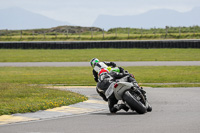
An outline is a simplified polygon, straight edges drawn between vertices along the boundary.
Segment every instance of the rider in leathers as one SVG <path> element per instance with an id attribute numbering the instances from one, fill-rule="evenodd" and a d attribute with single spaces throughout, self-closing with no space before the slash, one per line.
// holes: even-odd
<path id="1" fill-rule="evenodd" d="M 116 67 L 116 64 L 113 62 L 100 62 L 97 58 L 93 58 L 90 62 L 90 66 L 91 65 L 93 69 L 92 73 L 93 72 L 94 79 L 98 84 L 98 74 L 99 76 L 98 72 L 99 73 L 101 69 L 105 68 L 106 69 L 109 67 Z M 105 95 L 100 92 L 99 91 L 96 87 L 96 89 L 97 93 L 104 99 L 102 100 L 108 101 L 108 100 L 105 96 Z M 120 66 L 119 68 L 121 73 L 123 70 Z"/>
<path id="2" fill-rule="evenodd" d="M 112 67 L 116 67 L 116 64 L 113 62 L 100 62 L 97 58 L 93 58 L 90 62 L 90 63 L 93 68 L 93 73 L 94 79 L 97 83 L 98 81 L 98 71 L 100 71 L 100 69 L 105 68 L 109 67 L 108 66 Z M 97 67 L 98 68 L 95 67 L 96 65 Z"/>
<path id="3" fill-rule="evenodd" d="M 107 90 L 112 83 L 116 81 L 116 79 L 119 79 L 129 74 L 122 73 L 110 72 L 109 74 L 107 70 L 103 70 L 102 68 L 102 74 L 100 71 L 99 80 L 99 81 L 97 85 L 97 89 L 100 94 L 104 95 L 104 97 L 108 99 L 108 103 L 109 109 L 111 113 L 115 113 L 120 110 L 123 109 L 126 111 L 130 110 L 129 109 L 125 104 L 118 104 L 117 105 L 118 101 L 115 97 L 114 93 L 113 93 L 108 97 L 105 96 L 105 94 Z"/>
<path id="4" fill-rule="evenodd" d="M 96 89 L 99 95 L 106 101 L 108 101 L 108 103 L 109 109 L 111 113 L 115 113 L 120 110 L 123 109 L 126 111 L 130 110 L 129 109 L 126 105 L 122 104 L 117 104 L 118 102 L 119 101 L 115 98 L 114 93 L 111 96 L 107 97 L 105 95 L 106 90 L 107 90 L 111 83 L 115 81 L 117 79 L 119 79 L 128 75 L 129 75 L 127 80 L 128 82 L 132 82 L 137 84 L 137 83 L 133 75 L 130 75 L 128 72 L 124 71 L 124 69 L 120 67 L 118 67 L 120 71 L 119 73 L 113 72 L 108 72 L 107 68 L 109 67 L 107 66 L 116 67 L 116 64 L 113 62 L 98 62 L 100 61 L 96 58 L 93 58 L 90 63 L 93 68 L 93 73 L 95 81 L 98 82 Z M 99 79 L 98 77 L 99 74 Z M 144 92 L 145 94 L 145 91 Z"/>

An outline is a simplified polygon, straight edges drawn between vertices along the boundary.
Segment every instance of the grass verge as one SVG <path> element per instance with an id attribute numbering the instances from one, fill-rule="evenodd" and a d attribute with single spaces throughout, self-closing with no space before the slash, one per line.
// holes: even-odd
<path id="1" fill-rule="evenodd" d="M 96 85 L 92 75 L 92 68 L 90 67 L 0 67 L 0 83 L 12 83 L 35 84 L 54 84 L 77 85 L 82 85 L 86 86 L 91 85 Z M 136 79 L 139 83 L 179 83 L 183 84 L 200 83 L 200 67 L 198 66 L 142 66 L 144 67 L 139 66 L 135 66 L 133 67 L 125 67 L 123 68 L 127 70 L 135 75 Z"/>
<path id="2" fill-rule="evenodd" d="M 96 84 L 93 79 L 91 67 L 28 67 L 0 67 L 0 115 L 17 113 L 34 112 L 38 110 L 42 110 L 59 106 L 72 104 L 86 100 L 87 98 L 82 95 L 70 92 L 43 88 L 37 85 L 35 86 L 31 86 L 28 84 L 51 84 L 78 85 L 83 86 L 81 85 L 89 86 L 87 85 L 95 86 Z M 141 86 L 162 87 L 200 87 L 200 66 L 144 66 L 142 67 L 123 67 L 127 70 L 135 75 L 136 79 Z M 161 83 L 163 84 L 156 84 Z"/>
<path id="3" fill-rule="evenodd" d="M 71 92 L 67 91 L 63 91 L 51 89 L 43 88 L 39 86 L 33 86 L 22 84 L 21 84 L 0 83 L 0 115 L 5 115 L 17 113 L 34 112 L 39 110 L 43 110 L 56 107 L 73 104 L 76 103 L 81 102 L 88 99 L 85 96 Z"/>
<path id="4" fill-rule="evenodd" d="M 30 50 L 14 49 L 0 49 L 0 62 L 82 62 L 86 61 L 88 62 L 93 58 L 95 57 L 101 60 L 106 61 L 106 60 L 113 61 L 200 61 L 200 49 L 83 49 L 85 50 L 77 49 L 71 50 L 67 49 L 61 50 L 36 50 L 28 49 Z"/>

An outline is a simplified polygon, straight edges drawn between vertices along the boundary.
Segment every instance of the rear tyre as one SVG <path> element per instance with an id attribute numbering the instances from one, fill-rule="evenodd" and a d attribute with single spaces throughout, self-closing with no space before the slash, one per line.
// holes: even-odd
<path id="1" fill-rule="evenodd" d="M 123 100 L 127 102 L 126 103 L 130 106 L 131 109 L 136 111 L 137 113 L 142 114 L 146 113 L 147 111 L 146 106 L 136 99 L 137 98 L 128 91 L 126 91 L 123 96 Z"/>

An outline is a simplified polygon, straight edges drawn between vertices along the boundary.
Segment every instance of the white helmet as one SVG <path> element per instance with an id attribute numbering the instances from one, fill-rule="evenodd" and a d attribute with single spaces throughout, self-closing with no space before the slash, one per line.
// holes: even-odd
<path id="1" fill-rule="evenodd" d="M 97 64 L 99 61 L 97 58 L 94 58 L 90 61 L 90 65 L 94 68 L 96 62 Z"/>

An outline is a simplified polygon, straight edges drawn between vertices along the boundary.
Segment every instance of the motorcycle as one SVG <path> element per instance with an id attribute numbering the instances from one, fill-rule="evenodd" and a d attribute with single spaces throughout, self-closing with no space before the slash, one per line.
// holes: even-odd
<path id="1" fill-rule="evenodd" d="M 142 114 L 147 113 L 145 112 L 150 112 L 152 111 L 152 107 L 151 106 L 148 102 L 145 95 L 141 92 L 143 91 L 136 82 L 127 82 L 127 80 L 130 75 L 129 75 L 117 80 L 116 81 L 116 82 L 111 83 L 111 84 L 108 88 L 105 93 L 106 97 L 109 97 L 113 92 L 117 100 L 122 100 L 125 105 L 130 109 L 134 111 L 134 109 L 137 113 Z"/>

